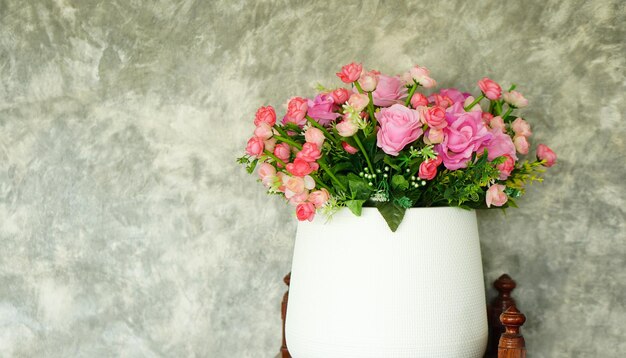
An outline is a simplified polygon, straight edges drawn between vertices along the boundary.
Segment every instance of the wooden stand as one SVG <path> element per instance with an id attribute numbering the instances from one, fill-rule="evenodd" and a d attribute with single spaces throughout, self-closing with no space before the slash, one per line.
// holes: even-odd
<path id="1" fill-rule="evenodd" d="M 290 279 L 291 273 L 290 273 L 285 276 L 283 280 L 288 288 L 283 297 L 281 306 L 282 328 L 282 344 L 280 349 L 280 353 L 279 358 L 292 358 L 287 348 L 285 334 L 285 329 L 286 315 L 289 292 Z"/>

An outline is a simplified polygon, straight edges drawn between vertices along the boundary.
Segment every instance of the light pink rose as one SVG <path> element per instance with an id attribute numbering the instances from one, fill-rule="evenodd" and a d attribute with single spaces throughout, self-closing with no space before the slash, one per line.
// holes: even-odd
<path id="1" fill-rule="evenodd" d="M 408 74 L 404 76 L 404 79 L 407 84 L 412 85 L 413 81 L 414 81 L 426 88 L 431 88 L 436 86 L 436 81 L 430 77 L 430 73 L 428 69 L 424 67 L 416 66 L 415 66 L 409 70 Z"/>
<path id="2" fill-rule="evenodd" d="M 369 100 L 368 95 L 364 94 L 357 93 L 353 93 L 350 97 L 348 101 L 348 104 L 357 111 L 361 111 L 366 108 L 367 104 L 368 106 Z"/>
<path id="3" fill-rule="evenodd" d="M 271 138 L 269 139 L 264 141 L 265 150 L 270 151 L 268 152 L 273 152 L 275 148 L 276 142 L 277 142 L 275 138 Z"/>
<path id="4" fill-rule="evenodd" d="M 485 77 L 479 81 L 478 80 L 478 85 L 480 89 L 485 96 L 486 97 L 491 100 L 496 100 L 500 98 L 502 93 L 502 89 L 498 83 L 492 80 L 487 77 Z"/>
<path id="5" fill-rule="evenodd" d="M 505 154 L 504 157 L 506 158 L 504 162 L 496 166 L 499 171 L 500 171 L 499 180 L 506 180 L 510 175 L 515 165 L 515 159 L 508 154 Z"/>
<path id="6" fill-rule="evenodd" d="M 532 132 L 529 123 L 523 119 L 519 117 L 512 122 L 512 128 L 516 135 L 527 137 L 531 136 Z"/>
<path id="7" fill-rule="evenodd" d="M 496 128 L 491 130 L 492 137 L 489 141 L 485 142 L 484 146 L 478 149 L 478 153 L 481 155 L 485 147 L 488 151 L 488 160 L 492 161 L 498 157 L 505 155 L 509 155 L 511 157 L 516 160 L 518 159 L 516 155 L 516 148 L 514 144 L 509 135 Z"/>
<path id="8" fill-rule="evenodd" d="M 374 105 L 383 107 L 387 107 L 397 103 L 403 103 L 407 96 L 407 90 L 400 78 L 380 75 L 376 90 L 372 93 Z"/>
<path id="9" fill-rule="evenodd" d="M 380 72 L 374 70 L 366 72 L 364 71 L 361 75 L 358 81 L 362 89 L 366 92 L 370 92 L 374 91 L 377 85 L 380 73 Z"/>
<path id="10" fill-rule="evenodd" d="M 393 156 L 397 156 L 402 149 L 408 144 L 418 139 L 423 133 L 420 120 L 420 115 L 418 111 L 406 107 L 397 103 L 388 108 L 383 108 L 378 112 L 375 115 L 380 125 L 380 128 L 377 134 L 377 145 L 386 153 Z"/>
<path id="11" fill-rule="evenodd" d="M 421 179 L 428 180 L 432 180 L 436 176 L 437 172 L 437 167 L 442 163 L 442 159 L 439 156 L 435 158 L 427 160 L 421 163 L 419 169 L 418 174 Z"/>
<path id="12" fill-rule="evenodd" d="M 439 106 L 434 106 L 429 108 L 423 112 L 423 118 L 426 124 L 430 127 L 434 129 L 441 129 L 445 128 L 448 124 L 446 118 L 446 112 L 444 108 Z"/>
<path id="13" fill-rule="evenodd" d="M 494 117 L 490 120 L 489 125 L 492 129 L 497 129 L 502 132 L 504 132 L 506 131 L 506 127 L 502 117 L 498 116 Z"/>
<path id="14" fill-rule="evenodd" d="M 522 94 L 516 91 L 509 91 L 511 92 L 504 93 L 503 96 L 504 101 L 513 107 L 518 108 L 522 108 L 527 106 L 528 104 L 528 100 L 522 96 Z"/>
<path id="15" fill-rule="evenodd" d="M 276 122 L 276 113 L 273 107 L 271 106 L 268 106 L 264 107 L 260 107 L 257 111 L 256 113 L 254 122 L 255 126 L 259 126 L 260 122 L 264 122 L 273 127 Z"/>
<path id="16" fill-rule="evenodd" d="M 543 144 L 539 144 L 537 148 L 537 157 L 540 161 L 544 160 L 546 161 L 543 165 L 547 167 L 551 167 L 555 164 L 556 164 L 557 159 L 557 155 L 547 146 Z"/>
<path id="17" fill-rule="evenodd" d="M 320 208 L 325 205 L 328 201 L 330 197 L 329 193 L 325 188 L 321 188 L 323 189 L 311 192 L 308 198 L 308 201 L 314 204 L 316 208 Z"/>
<path id="18" fill-rule="evenodd" d="M 452 108 L 457 109 L 459 112 L 448 112 L 446 115 L 449 125 L 443 129 L 444 133 L 444 140 L 433 149 L 442 157 L 444 166 L 450 170 L 455 170 L 467 167 L 467 162 L 471 159 L 472 153 L 476 152 L 485 142 L 491 139 L 491 134 L 483 124 L 480 112 L 465 112 L 462 108 L 462 103 L 458 102 Z"/>
<path id="19" fill-rule="evenodd" d="M 259 178 L 266 187 L 270 187 L 272 182 L 273 182 L 274 178 L 276 178 L 276 170 L 274 166 L 268 163 L 263 163 L 259 166 L 258 173 Z"/>
<path id="20" fill-rule="evenodd" d="M 334 98 L 330 95 L 324 94 L 320 94 L 313 99 L 315 100 L 307 100 L 307 113 L 310 117 L 314 119 L 319 123 L 324 126 L 328 125 L 338 117 L 341 115 L 334 112 L 339 108 L 334 102 Z"/>
<path id="21" fill-rule="evenodd" d="M 305 183 L 303 177 L 293 176 L 283 176 L 283 182 L 285 186 L 285 196 L 289 199 L 295 195 L 301 194 L 305 192 Z"/>
<path id="22" fill-rule="evenodd" d="M 323 133 L 320 129 L 313 127 L 309 127 L 304 134 L 306 142 L 312 143 L 316 144 L 318 148 L 322 148 L 323 144 L 325 140 L 325 137 Z"/>
<path id="23" fill-rule="evenodd" d="M 289 197 L 288 199 L 290 204 L 294 206 L 296 206 L 308 200 L 309 194 L 307 190 L 305 190 L 305 191 L 299 194 L 295 194 Z"/>
<path id="24" fill-rule="evenodd" d="M 263 153 L 264 147 L 264 143 L 263 139 L 255 136 L 254 136 L 248 140 L 246 148 L 246 152 L 248 155 L 257 157 L 261 155 Z"/>
<path id="25" fill-rule="evenodd" d="M 306 120 L 305 117 L 307 112 L 308 106 L 308 100 L 300 97 L 294 97 L 289 101 L 288 106 L 287 113 L 283 119 L 283 124 L 289 123 L 293 123 L 302 126 L 306 124 Z"/>
<path id="26" fill-rule="evenodd" d="M 280 143 L 275 146 L 273 154 L 284 162 L 289 162 L 289 161 L 291 154 L 291 150 L 288 144 L 286 143 Z"/>
<path id="27" fill-rule="evenodd" d="M 416 109 L 421 106 L 427 106 L 428 104 L 428 100 L 423 94 L 419 93 L 414 93 L 414 94 L 411 98 L 411 102 L 410 100 L 411 106 L 415 109 Z"/>
<path id="28" fill-rule="evenodd" d="M 357 63 L 353 62 L 342 67 L 340 72 L 335 74 L 345 83 L 350 83 L 354 82 L 358 80 L 362 72 L 362 65 Z"/>
<path id="29" fill-rule="evenodd" d="M 316 144 L 307 142 L 303 146 L 302 150 L 299 151 L 296 155 L 296 157 L 304 160 L 308 162 L 315 162 L 317 159 L 321 158 L 321 152 L 317 146 Z"/>
<path id="30" fill-rule="evenodd" d="M 308 162 L 301 158 L 296 158 L 293 162 L 286 165 L 287 171 L 293 175 L 300 177 L 304 177 L 304 176 L 308 175 L 319 168 L 318 164 L 314 162 Z"/>
<path id="31" fill-rule="evenodd" d="M 359 151 L 358 150 L 358 149 L 353 147 L 346 142 L 342 142 L 342 146 L 346 152 L 347 152 L 350 154 L 354 154 Z"/>
<path id="32" fill-rule="evenodd" d="M 284 193 L 286 189 L 285 185 L 289 178 L 289 175 L 288 175 L 283 172 L 277 172 L 276 177 L 278 178 L 278 182 L 279 186 L 278 186 L 277 190 Z"/>
<path id="33" fill-rule="evenodd" d="M 498 207 L 502 206 L 507 202 L 508 198 L 504 192 L 505 186 L 500 184 L 494 184 L 487 190 L 486 195 L 486 203 L 489 208 L 491 205 L 498 206 Z"/>
<path id="34" fill-rule="evenodd" d="M 330 93 L 333 99 L 335 104 L 342 104 L 344 103 L 349 99 L 350 93 L 347 89 L 343 88 L 339 88 L 337 89 L 336 89 Z"/>
<path id="35" fill-rule="evenodd" d="M 260 122 L 254 132 L 254 135 L 262 139 L 262 140 L 266 140 L 272 137 L 273 135 L 273 130 L 271 126 L 268 123 L 264 122 Z"/>
<path id="36" fill-rule="evenodd" d="M 430 128 L 425 132 L 424 137 L 424 141 L 427 145 L 438 144 L 442 142 L 444 138 L 444 132 L 445 131 L 436 129 Z"/>
<path id="37" fill-rule="evenodd" d="M 518 152 L 523 155 L 528 154 L 529 148 L 529 143 L 527 139 L 527 137 L 521 136 L 516 136 L 513 138 L 513 142 Z"/>
<path id="38" fill-rule="evenodd" d="M 299 204 L 298 204 L 296 208 L 296 215 L 299 221 L 303 221 L 307 220 L 312 222 L 315 216 L 315 205 L 309 202 L 304 202 Z"/>
<path id="39" fill-rule="evenodd" d="M 336 124 L 336 129 L 339 135 L 343 137 L 350 137 L 354 135 L 358 130 L 358 126 L 351 120 L 349 119 L 345 119 L 340 122 Z"/>

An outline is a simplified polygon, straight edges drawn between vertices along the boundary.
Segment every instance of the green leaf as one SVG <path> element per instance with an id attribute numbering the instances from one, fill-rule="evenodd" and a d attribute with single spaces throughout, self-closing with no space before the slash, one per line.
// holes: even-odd
<path id="1" fill-rule="evenodd" d="M 383 203 L 377 203 L 376 206 L 390 228 L 392 232 L 395 232 L 402 221 L 405 214 L 406 209 L 399 206 L 391 202 L 385 202 Z"/>
<path id="2" fill-rule="evenodd" d="M 258 160 L 259 159 L 254 159 L 253 161 L 248 164 L 246 169 L 249 174 L 253 173 L 254 169 L 255 170 Z"/>
<path id="3" fill-rule="evenodd" d="M 398 165 L 393 163 L 391 158 L 388 156 L 384 156 L 384 162 L 392 168 L 398 171 L 400 171 L 401 170 L 399 166 Z"/>
<path id="4" fill-rule="evenodd" d="M 348 184 L 352 195 L 352 199 L 367 200 L 370 196 L 372 190 L 369 186 L 365 180 L 357 176 L 352 173 L 348 174 Z"/>
<path id="5" fill-rule="evenodd" d="M 349 200 L 345 202 L 347 207 L 357 216 L 361 216 L 362 208 L 362 207 L 366 200 Z"/>
<path id="6" fill-rule="evenodd" d="M 391 184 L 393 189 L 397 189 L 404 190 L 408 189 L 409 185 L 409 182 L 402 176 L 403 175 L 397 174 L 392 177 Z"/>
<path id="7" fill-rule="evenodd" d="M 354 168 L 354 166 L 351 162 L 347 161 L 345 161 L 335 164 L 331 167 L 331 171 L 335 174 L 346 170 Z"/>

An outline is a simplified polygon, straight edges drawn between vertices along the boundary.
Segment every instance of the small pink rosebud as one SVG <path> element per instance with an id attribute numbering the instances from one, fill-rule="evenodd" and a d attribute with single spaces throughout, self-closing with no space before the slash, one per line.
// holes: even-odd
<path id="1" fill-rule="evenodd" d="M 256 113 L 254 122 L 255 126 L 259 126 L 260 122 L 264 122 L 270 125 L 270 126 L 274 126 L 276 122 L 276 113 L 273 107 L 271 106 L 268 106 L 264 107 L 260 107 L 257 111 Z"/>
<path id="2" fill-rule="evenodd" d="M 371 71 L 367 72 L 363 72 L 360 77 L 358 81 L 363 91 L 367 92 L 371 92 L 375 90 L 379 79 L 379 74 L 381 74 L 377 71 Z"/>
<path id="3" fill-rule="evenodd" d="M 350 154 L 354 154 L 358 152 L 358 149 L 353 147 L 346 142 L 344 140 L 342 143 L 342 146 L 346 152 Z"/>
<path id="4" fill-rule="evenodd" d="M 286 143 L 280 143 L 275 146 L 274 151 L 274 155 L 281 160 L 286 163 L 290 161 L 289 160 L 291 155 L 291 150 L 288 144 Z"/>
<path id="5" fill-rule="evenodd" d="M 264 148 L 264 144 L 263 139 L 259 138 L 260 137 L 252 136 L 247 143 L 246 149 L 246 153 L 251 156 L 259 157 L 263 152 Z"/>
<path id="6" fill-rule="evenodd" d="M 504 101 L 513 107 L 518 108 L 522 108 L 527 106 L 528 104 L 528 100 L 522 96 L 522 94 L 516 91 L 509 91 L 511 92 L 504 93 L 503 96 Z"/>
<path id="7" fill-rule="evenodd" d="M 358 80 L 362 72 L 362 65 L 354 62 L 343 66 L 340 72 L 335 74 L 345 83 L 350 83 L 354 82 Z"/>
<path id="8" fill-rule="evenodd" d="M 306 142 L 312 143 L 316 144 L 318 148 L 322 148 L 322 146 L 325 140 L 325 137 L 323 133 L 320 129 L 313 127 L 309 127 L 304 134 Z"/>
<path id="9" fill-rule="evenodd" d="M 340 88 L 333 90 L 330 94 L 335 104 L 342 104 L 346 102 L 349 99 L 350 93 L 347 89 L 343 88 Z"/>
<path id="10" fill-rule="evenodd" d="M 358 130 L 358 126 L 351 120 L 347 119 L 345 119 L 340 122 L 336 124 L 336 129 L 339 135 L 343 137 L 350 137 L 354 135 Z"/>
<path id="11" fill-rule="evenodd" d="M 556 163 L 557 159 L 557 155 L 547 146 L 543 144 L 539 144 L 537 148 L 537 158 L 542 161 L 545 160 L 544 166 L 548 167 L 552 167 Z"/>
<path id="12" fill-rule="evenodd" d="M 512 122 L 512 128 L 516 135 L 527 137 L 531 136 L 532 132 L 530 126 L 527 121 L 519 117 Z"/>
<path id="13" fill-rule="evenodd" d="M 308 201 L 314 204 L 316 208 L 320 208 L 324 206 L 328 201 L 330 197 L 329 193 L 325 188 L 321 188 L 323 189 L 311 192 L 308 198 Z"/>
<path id="14" fill-rule="evenodd" d="M 444 136 L 444 131 L 441 129 L 437 129 L 431 128 L 426 131 L 424 138 L 424 142 L 428 145 L 437 144 L 443 142 Z"/>
<path id="15" fill-rule="evenodd" d="M 288 106 L 287 113 L 283 119 L 283 123 L 293 123 L 302 126 L 307 123 L 305 118 L 308 108 L 308 100 L 300 97 L 294 97 L 289 101 Z"/>
<path id="16" fill-rule="evenodd" d="M 487 77 L 485 77 L 479 81 L 478 80 L 478 85 L 480 89 L 485 96 L 486 97 L 491 100 L 496 100 L 500 98 L 502 93 L 502 89 L 498 83 L 492 80 Z"/>
<path id="17" fill-rule="evenodd" d="M 430 127 L 436 129 L 442 129 L 446 127 L 448 123 L 445 117 L 446 112 L 444 108 L 436 105 L 429 108 L 423 112 L 423 119 L 426 124 Z"/>
<path id="18" fill-rule="evenodd" d="M 486 201 L 487 207 L 491 207 L 491 205 L 497 206 L 499 207 L 504 205 L 508 200 L 506 193 L 504 192 L 505 186 L 500 184 L 494 184 L 487 190 L 486 195 Z"/>
<path id="19" fill-rule="evenodd" d="M 369 102 L 369 97 L 365 94 L 355 93 L 350 96 L 350 97 L 348 101 L 348 104 L 357 111 L 357 112 L 362 110 L 365 109 Z"/>
<path id="20" fill-rule="evenodd" d="M 254 135 L 264 140 L 266 140 L 272 137 L 274 133 L 272 128 L 268 123 L 264 122 L 260 122 L 254 132 Z"/>
<path id="21" fill-rule="evenodd" d="M 527 137 L 521 136 L 518 135 L 513 138 L 513 142 L 517 151 L 519 153 L 524 155 L 528 153 L 529 149 L 529 143 L 527 139 Z"/>
<path id="22" fill-rule="evenodd" d="M 422 86 L 426 88 L 431 88 L 436 86 L 436 81 L 429 76 L 431 74 L 427 68 L 418 66 L 417 65 L 412 68 L 408 72 L 412 80 L 418 83 Z"/>
<path id="23" fill-rule="evenodd" d="M 314 162 L 318 159 L 321 158 L 321 153 L 316 144 L 307 142 L 303 145 L 302 150 L 299 151 L 296 155 L 296 157 L 304 160 L 307 162 Z"/>
<path id="24" fill-rule="evenodd" d="M 494 117 L 490 120 L 489 124 L 492 129 L 498 129 L 503 132 L 505 132 L 506 129 L 505 124 L 502 118 L 503 117 L 497 116 L 495 117 Z"/>
<path id="25" fill-rule="evenodd" d="M 436 176 L 437 172 L 437 168 L 442 162 L 442 158 L 438 156 L 434 159 L 430 159 L 422 162 L 419 168 L 418 174 L 421 179 L 428 180 L 432 180 Z"/>
<path id="26" fill-rule="evenodd" d="M 506 180 L 510 175 L 515 165 L 515 159 L 508 154 L 503 154 L 506 158 L 506 160 L 501 164 L 497 165 L 497 169 L 500 171 L 499 180 Z"/>
<path id="27" fill-rule="evenodd" d="M 426 106 L 428 105 L 428 101 L 427 97 L 420 93 L 414 93 L 413 97 L 412 97 L 410 102 L 412 107 L 416 109 L 421 106 Z"/>
<path id="28" fill-rule="evenodd" d="M 307 220 L 312 222 L 315 216 L 315 205 L 309 202 L 304 202 L 299 204 L 298 204 L 296 208 L 296 215 L 299 221 L 303 221 Z"/>

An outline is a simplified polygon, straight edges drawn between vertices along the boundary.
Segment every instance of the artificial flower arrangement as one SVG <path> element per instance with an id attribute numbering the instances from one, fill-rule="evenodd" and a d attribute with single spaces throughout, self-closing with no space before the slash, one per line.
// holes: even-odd
<path id="1" fill-rule="evenodd" d="M 254 120 L 256 128 L 246 147 L 246 155 L 238 159 L 252 173 L 257 166 L 260 180 L 270 193 L 283 195 L 293 205 L 298 219 L 312 221 L 318 211 L 328 215 L 345 206 L 359 216 L 363 206 L 376 206 L 394 232 L 409 207 L 455 206 L 467 209 L 516 206 L 515 199 L 522 195 L 528 183 L 541 180 L 542 167 L 552 167 L 556 161 L 556 154 L 543 143 L 536 147 L 536 160 L 519 158 L 529 153 L 531 128 L 526 120 L 513 114 L 516 110 L 527 106 L 528 102 L 512 85 L 505 93 L 498 83 L 486 77 L 477 82 L 481 93 L 476 97 L 453 88 L 443 89 L 428 95 L 417 90 L 435 88 L 436 82 L 425 67 L 415 66 L 401 76 L 388 76 L 374 70 L 364 71 L 361 64 L 351 63 L 342 67 L 337 76 L 351 88 L 326 89 L 319 85 L 320 93 L 312 99 L 294 97 L 289 100 L 286 113 L 279 124 L 276 112 L 272 106 L 259 107 Z"/>

